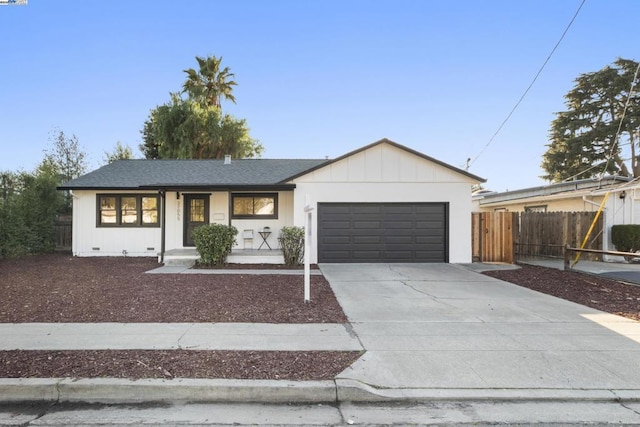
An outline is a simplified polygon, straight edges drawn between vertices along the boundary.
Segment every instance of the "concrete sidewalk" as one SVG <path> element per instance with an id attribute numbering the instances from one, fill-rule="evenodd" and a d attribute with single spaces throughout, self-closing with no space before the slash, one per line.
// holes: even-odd
<path id="1" fill-rule="evenodd" d="M 202 274 L 221 275 L 226 274 L 249 275 L 304 275 L 304 269 L 298 269 L 293 270 L 283 269 L 201 269 L 195 269 L 188 266 L 176 265 L 165 265 L 155 269 L 145 272 L 149 274 Z M 310 270 L 310 275 L 322 275 L 321 271 L 314 269 Z"/>
<path id="2" fill-rule="evenodd" d="M 167 324 L 155 323 L 24 323 L 20 324 L 0 324 L 0 350 L 102 350 L 106 349 L 123 350 L 165 350 L 178 349 L 201 350 L 251 350 L 274 351 L 359 351 L 363 349 L 357 338 L 351 333 L 346 325 L 338 324 L 269 324 L 247 323 L 171 323 Z"/>
<path id="3" fill-rule="evenodd" d="M 595 261 L 579 260 L 579 262 L 572 266 L 572 270 L 605 277 L 617 280 L 621 280 L 633 284 L 640 285 L 640 264 L 630 264 L 618 262 L 609 262 Z M 564 269 L 564 261 L 560 259 L 546 258 L 548 259 L 540 259 L 520 260 L 519 263 L 535 265 L 562 270 Z"/>

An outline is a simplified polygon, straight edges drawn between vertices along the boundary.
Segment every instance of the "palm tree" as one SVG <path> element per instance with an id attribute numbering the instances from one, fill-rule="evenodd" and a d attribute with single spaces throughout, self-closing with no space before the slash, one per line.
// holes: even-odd
<path id="1" fill-rule="evenodd" d="M 193 67 L 183 71 L 187 74 L 187 78 L 183 85 L 183 93 L 186 93 L 193 99 L 204 104 L 221 108 L 221 99 L 222 97 L 235 103 L 235 98 L 232 94 L 233 87 L 238 84 L 233 80 L 234 74 L 230 72 L 228 67 L 221 68 L 222 57 L 218 58 L 214 56 L 205 58 L 195 56 L 200 68 L 197 72 Z"/>

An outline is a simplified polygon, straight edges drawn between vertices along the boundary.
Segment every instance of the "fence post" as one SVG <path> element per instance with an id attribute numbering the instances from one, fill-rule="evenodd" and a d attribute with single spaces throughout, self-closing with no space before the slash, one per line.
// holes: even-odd
<path id="1" fill-rule="evenodd" d="M 564 269 L 565 271 L 570 270 L 570 245 L 568 244 L 567 243 L 563 249 L 564 261 Z"/>

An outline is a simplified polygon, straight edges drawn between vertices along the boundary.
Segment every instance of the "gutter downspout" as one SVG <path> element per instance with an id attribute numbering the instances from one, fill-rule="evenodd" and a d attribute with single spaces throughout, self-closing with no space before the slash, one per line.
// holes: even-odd
<path id="1" fill-rule="evenodd" d="M 161 198 L 161 242 L 160 259 L 160 263 L 164 263 L 164 260 L 166 240 L 165 234 L 166 230 L 166 191 L 159 191 Z"/>

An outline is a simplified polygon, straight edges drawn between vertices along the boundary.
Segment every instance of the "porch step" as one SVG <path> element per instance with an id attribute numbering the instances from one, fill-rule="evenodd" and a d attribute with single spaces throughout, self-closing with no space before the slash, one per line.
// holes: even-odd
<path id="1" fill-rule="evenodd" d="M 191 257 L 186 257 L 166 256 L 165 254 L 164 265 L 167 266 L 177 266 L 192 267 L 195 263 L 199 256 Z"/>
<path id="2" fill-rule="evenodd" d="M 238 251 L 234 251 L 228 256 L 227 261 L 228 263 L 241 264 L 284 264 L 284 258 L 281 250 L 239 250 Z"/>
<path id="3" fill-rule="evenodd" d="M 281 250 L 257 250 L 234 250 L 227 258 L 227 263 L 242 264 L 284 264 L 284 258 Z M 164 261 L 164 266 L 183 266 L 190 267 L 194 265 L 199 256 L 195 249 L 185 248 L 187 249 L 175 249 L 165 252 Z"/>

